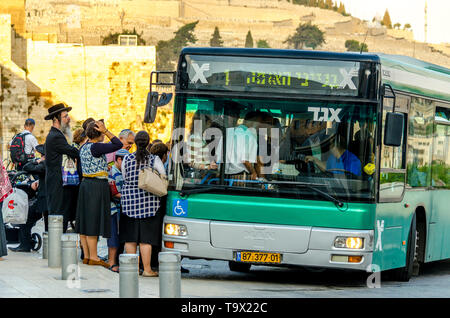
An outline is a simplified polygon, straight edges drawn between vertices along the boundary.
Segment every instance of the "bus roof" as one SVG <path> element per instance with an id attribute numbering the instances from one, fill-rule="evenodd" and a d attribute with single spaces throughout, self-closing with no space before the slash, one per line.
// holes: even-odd
<path id="1" fill-rule="evenodd" d="M 371 62 L 381 62 L 378 56 L 374 54 L 361 54 L 348 52 L 343 53 L 320 51 L 284 49 L 272 49 L 250 48 L 226 48 L 204 47 L 186 47 L 181 52 L 181 54 L 194 54 L 215 55 L 238 56 L 265 57 L 295 58 L 310 59 L 316 59 L 335 60 L 348 61 Z"/>
<path id="2" fill-rule="evenodd" d="M 405 91 L 411 93 L 434 98 L 443 100 L 450 101 L 450 69 L 406 56 L 382 54 L 378 54 L 381 60 L 382 70 L 382 79 L 383 83 L 390 84 L 395 89 Z"/>
<path id="3" fill-rule="evenodd" d="M 380 63 L 382 68 L 382 79 L 383 83 L 390 84 L 394 89 L 442 100 L 446 101 L 450 101 L 450 69 L 423 61 L 410 57 L 398 55 L 392 55 L 380 53 L 365 53 L 361 54 L 354 52 L 335 52 L 287 49 L 233 48 L 194 47 L 186 47 L 181 51 L 181 55 L 188 54 L 217 55 L 236 56 L 271 57 L 309 59 L 316 59 L 367 62 L 371 62 Z"/>

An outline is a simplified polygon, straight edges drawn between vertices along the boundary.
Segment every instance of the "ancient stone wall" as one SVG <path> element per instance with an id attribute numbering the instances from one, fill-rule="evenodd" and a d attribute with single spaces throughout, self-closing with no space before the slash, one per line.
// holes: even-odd
<path id="1" fill-rule="evenodd" d="M 0 93 L 0 138 L 2 145 L 2 157 L 7 156 L 6 146 L 14 134 L 22 130 L 25 119 L 31 117 L 37 121 L 34 133 L 40 142 L 44 142 L 51 123 L 43 120 L 49 107 L 59 102 L 64 102 L 73 108 L 70 115 L 75 126 L 88 117 L 104 118 L 109 129 L 116 134 L 125 128 L 140 129 L 144 127 L 142 121 L 149 84 L 150 71 L 155 70 L 156 52 L 153 46 L 126 47 L 122 46 L 84 46 L 79 44 L 53 43 L 46 41 L 35 41 L 31 38 L 17 37 L 11 29 L 10 15 L 0 15 L 0 62 L 1 82 Z M 156 135 L 151 137 L 161 139 L 162 135 Z"/>
<path id="2" fill-rule="evenodd" d="M 26 28 L 25 9 L 25 0 L 1 0 L 0 7 L 0 14 L 11 14 L 11 24 L 13 24 L 15 29 L 18 33 L 24 33 Z"/>

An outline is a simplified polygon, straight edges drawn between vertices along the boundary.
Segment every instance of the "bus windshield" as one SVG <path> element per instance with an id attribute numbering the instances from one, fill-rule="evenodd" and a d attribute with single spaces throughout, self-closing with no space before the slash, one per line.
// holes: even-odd
<path id="1" fill-rule="evenodd" d="M 169 178 L 177 190 L 205 187 L 219 191 L 225 189 L 243 194 L 303 198 L 311 197 L 323 199 L 319 192 L 324 192 L 334 197 L 357 201 L 369 201 L 374 200 L 375 139 L 376 103 L 354 103 L 330 101 L 310 101 L 293 99 L 245 98 L 220 97 L 207 95 L 194 95 L 178 94 L 175 107 L 177 115 L 172 139 L 171 166 Z M 321 191 L 313 191 L 304 185 L 309 185 Z"/>

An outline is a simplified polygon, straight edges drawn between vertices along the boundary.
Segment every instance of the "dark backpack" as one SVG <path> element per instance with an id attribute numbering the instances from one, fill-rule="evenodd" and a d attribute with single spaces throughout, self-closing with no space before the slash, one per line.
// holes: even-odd
<path id="1" fill-rule="evenodd" d="M 24 165 L 31 159 L 35 156 L 31 155 L 27 155 L 25 152 L 25 136 L 31 133 L 20 133 L 13 137 L 10 148 L 10 153 L 12 162 L 16 165 L 16 168 L 20 168 Z"/>

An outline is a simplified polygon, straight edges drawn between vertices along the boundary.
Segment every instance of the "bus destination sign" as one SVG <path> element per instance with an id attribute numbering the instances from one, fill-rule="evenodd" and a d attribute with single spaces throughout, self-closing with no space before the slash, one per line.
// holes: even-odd
<path id="1" fill-rule="evenodd" d="M 288 93 L 305 94 L 332 95 L 357 96 L 360 82 L 361 62 L 318 60 L 290 59 L 251 57 L 220 57 L 220 61 L 216 56 L 192 55 L 186 55 L 184 66 L 186 72 L 184 88 L 198 90 L 216 90 L 231 91 Z M 366 77 L 371 75 L 365 72 Z"/>

